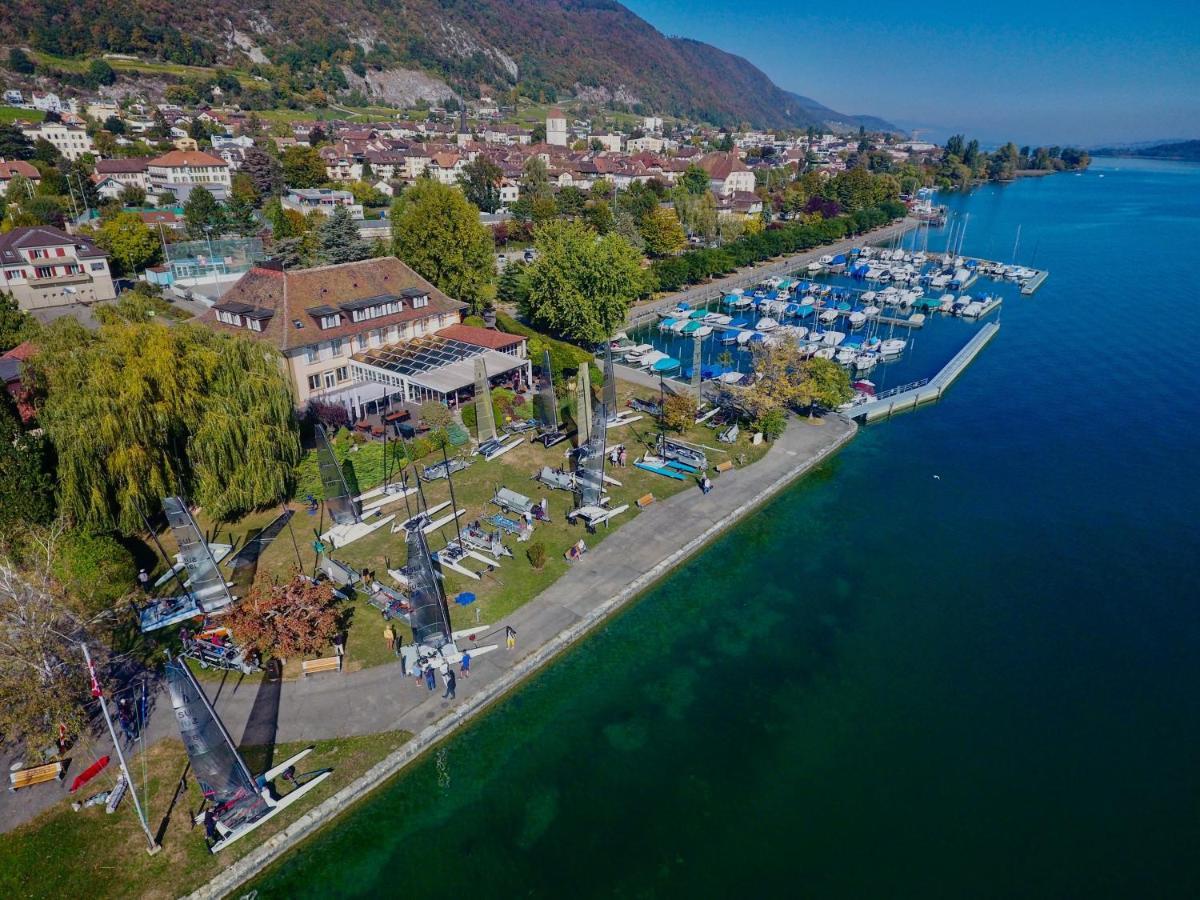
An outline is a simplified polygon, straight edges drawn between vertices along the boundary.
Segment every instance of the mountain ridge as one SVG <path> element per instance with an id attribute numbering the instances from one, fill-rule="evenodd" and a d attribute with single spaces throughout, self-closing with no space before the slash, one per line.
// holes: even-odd
<path id="1" fill-rule="evenodd" d="M 514 91 L 534 99 L 556 100 L 566 94 L 617 101 L 636 111 L 701 119 L 720 125 L 748 124 L 767 128 L 835 127 L 847 131 L 860 126 L 897 130 L 881 118 L 846 115 L 776 86 L 764 73 L 744 58 L 687 37 L 668 37 L 616 0 L 345 0 L 334 7 L 317 0 L 131 0 L 115 6 L 106 0 L 12 0 L 13 13 L 0 22 L 0 40 L 53 54 L 77 57 L 105 53 L 131 53 L 197 65 L 272 63 L 283 67 L 302 89 L 320 88 L 335 94 L 350 87 L 339 67 L 348 65 L 359 78 L 368 72 L 419 70 L 439 78 L 460 95 Z"/>

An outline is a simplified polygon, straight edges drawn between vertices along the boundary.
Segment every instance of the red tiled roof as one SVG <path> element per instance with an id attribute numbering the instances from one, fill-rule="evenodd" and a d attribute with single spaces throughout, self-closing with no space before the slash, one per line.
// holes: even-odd
<path id="1" fill-rule="evenodd" d="M 158 167 L 176 168 L 183 167 L 227 167 L 228 165 L 224 160 L 206 153 L 198 151 L 186 151 L 174 150 L 149 161 L 148 165 Z"/>
<path id="2" fill-rule="evenodd" d="M 472 345 L 500 351 L 521 344 L 527 339 L 523 336 L 462 324 L 454 324 L 435 333 L 439 336 L 459 341 Z"/>
<path id="3" fill-rule="evenodd" d="M 334 338 L 346 338 L 371 330 L 463 310 L 467 305 L 445 295 L 396 257 L 383 257 L 356 262 L 288 271 L 260 266 L 251 269 L 222 296 L 220 305 L 240 304 L 271 313 L 260 333 L 218 322 L 214 308 L 194 320 L 213 329 L 239 333 L 254 339 L 267 341 L 282 351 L 303 347 Z M 400 312 L 355 323 L 345 313 L 338 328 L 321 329 L 312 311 L 322 307 L 335 307 L 354 300 L 397 295 L 409 288 L 418 288 L 429 295 L 429 305 L 414 309 L 407 301 Z"/>
<path id="4" fill-rule="evenodd" d="M 27 162 L 20 160 L 5 161 L 4 159 L 0 159 L 0 180 L 6 180 L 10 179 L 15 175 L 21 175 L 35 181 L 41 178 L 39 170 Z"/>

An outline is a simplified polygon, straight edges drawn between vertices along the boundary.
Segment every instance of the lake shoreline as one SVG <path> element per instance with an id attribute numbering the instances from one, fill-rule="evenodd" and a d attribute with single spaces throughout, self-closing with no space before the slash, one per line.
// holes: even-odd
<path id="1" fill-rule="evenodd" d="M 415 738 L 188 896 L 194 900 L 214 900 L 228 895 L 264 871 L 391 780 L 426 753 L 511 694 L 711 542 L 845 446 L 857 434 L 858 426 L 841 416 L 826 415 L 817 426 L 798 418 L 757 464 L 722 475 L 710 495 L 686 491 L 654 505 L 621 529 L 625 540 L 604 541 L 570 571 L 517 612 L 523 644 L 540 629 L 550 633 L 520 657 L 498 656 L 507 663 L 506 672 L 429 724 L 413 728 Z"/>

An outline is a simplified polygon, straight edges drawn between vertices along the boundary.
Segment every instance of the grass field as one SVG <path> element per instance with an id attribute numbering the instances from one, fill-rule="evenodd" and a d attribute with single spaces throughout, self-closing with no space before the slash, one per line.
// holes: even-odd
<path id="1" fill-rule="evenodd" d="M 525 442 L 501 458 L 488 462 L 479 459 L 454 477 L 453 488 L 463 526 L 499 510 L 488 502 L 501 485 L 535 499 L 547 497 L 552 522 L 537 523 L 531 540 L 522 544 L 510 536 L 504 541 L 514 554 L 488 573 L 480 562 L 468 561 L 468 566 L 480 572 L 480 581 L 452 572 L 445 573 L 444 586 L 451 601 L 462 590 L 476 594 L 477 602 L 465 608 L 450 602 L 453 626 L 463 629 L 478 621 L 493 625 L 536 596 L 567 570 L 566 549 L 582 537 L 590 547 L 618 532 L 623 524 L 639 514 L 635 501 L 649 492 L 661 499 L 683 490 L 697 490 L 693 480 L 675 481 L 631 466 L 655 438 L 655 421 L 645 418 L 609 432 L 609 446 L 622 442 L 628 448 L 629 468 L 607 470 L 622 485 L 609 487 L 612 508 L 628 503 L 629 509 L 593 535 L 587 534 L 582 524 L 568 524 L 565 516 L 574 506 L 572 494 L 548 489 L 531 478 L 544 466 L 568 466 L 569 440 L 547 450 L 539 444 Z M 256 577 L 286 580 L 299 566 L 311 574 L 317 558 L 312 544 L 318 530 L 330 524 L 321 514 L 309 516 L 300 502 L 290 525 L 261 553 Z M 360 597 L 351 598 L 346 667 L 350 671 L 392 661 L 382 636 L 382 614 Z M 388 524 L 367 536 L 333 552 L 333 557 L 358 569 L 373 568 L 388 585 L 387 569 L 403 566 L 406 560 L 403 534 L 393 534 Z M 680 437 L 695 443 L 724 449 L 708 451 L 710 464 L 740 456 L 748 465 L 766 452 L 765 446 L 751 446 L 745 429 L 736 445 L 717 445 L 713 429 L 700 425 Z M 249 515 L 233 525 L 211 523 L 200 512 L 198 522 L 215 540 L 242 545 L 279 514 L 276 508 Z M 429 506 L 451 499 L 447 480 L 422 485 Z M 428 537 L 432 551 L 440 548 L 457 535 L 453 521 Z M 623 408 L 629 396 L 653 397 L 656 392 L 619 383 L 619 401 Z M 545 546 L 546 562 L 540 570 L 532 566 L 526 551 L 536 542 Z M 385 507 L 384 514 L 395 514 L 397 523 L 409 516 L 404 499 Z M 283 677 L 300 678 L 300 660 L 289 660 Z M 166 629 L 153 640 L 173 642 L 174 629 Z M 370 479 L 359 478 L 360 490 L 374 486 Z M 428 465 L 441 459 L 436 453 L 421 462 Z M 176 548 L 165 540 L 168 553 Z M 415 508 L 416 497 L 407 498 Z"/>
<path id="2" fill-rule="evenodd" d="M 116 72 L 131 72 L 150 75 L 164 75 L 179 78 L 207 78 L 216 74 L 217 67 L 192 66 L 153 60 L 134 60 L 114 58 L 104 58 Z M 77 58 L 56 56 L 32 50 L 29 55 L 37 64 L 60 69 L 64 71 L 80 73 L 86 72 L 93 58 Z M 229 70 L 245 87 L 259 82 L 245 71 Z"/>
<path id="3" fill-rule="evenodd" d="M 46 115 L 40 110 L 26 109 L 4 106 L 0 106 L 0 124 L 10 124 L 17 121 L 26 121 L 36 123 L 43 121 Z"/>
<path id="4" fill-rule="evenodd" d="M 131 756 L 128 764 L 140 782 L 144 761 L 146 774 L 144 804 L 151 831 L 161 834 L 162 851 L 151 858 L 146 851 L 146 839 L 138 824 L 131 799 L 127 796 L 116 813 L 107 816 L 102 805 L 74 812 L 64 788 L 58 784 L 38 785 L 26 790 L 59 791 L 65 796 L 33 821 L 5 835 L 0 844 L 0 897 L 138 898 L 154 900 L 177 897 L 202 885 L 218 866 L 225 867 L 297 819 L 300 815 L 356 778 L 412 737 L 405 732 L 387 732 L 368 736 L 307 743 L 277 745 L 272 761 L 278 762 L 310 745 L 316 748 L 300 765 L 302 773 L 331 767 L 334 774 L 295 805 L 214 858 L 206 848 L 203 827 L 192 825 L 192 815 L 201 808 L 202 797 L 193 777 L 187 779 L 187 789 L 176 797 L 180 777 L 186 772 L 187 760 L 181 741 L 174 739 L 157 742 L 142 756 Z M 114 762 L 81 793 L 81 799 L 112 787 L 118 770 Z M 253 771 L 267 768 L 265 757 L 249 748 L 245 753 Z M 87 763 L 80 758 L 71 768 L 80 771 Z"/>

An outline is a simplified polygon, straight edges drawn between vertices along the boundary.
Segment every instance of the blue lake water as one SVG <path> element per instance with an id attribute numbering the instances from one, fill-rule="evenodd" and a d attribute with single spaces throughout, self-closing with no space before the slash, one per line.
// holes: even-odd
<path id="1" fill-rule="evenodd" d="M 1088 172 L 986 187 L 946 201 L 969 221 L 963 252 L 1007 261 L 1021 224 L 1021 261 L 1053 273 L 1037 295 L 1006 297 L 1000 332 L 940 403 L 865 429 L 844 452 L 718 541 L 523 690 L 320 835 L 258 882 L 259 897 L 486 896 L 687 897 L 769 893 L 828 897 L 1200 897 L 1200 525 L 1200 428 L 1194 376 L 1200 309 L 1187 275 L 1200 238 L 1200 166 L 1103 159 Z M 959 346 L 972 325 L 946 321 L 947 342 Z"/>

